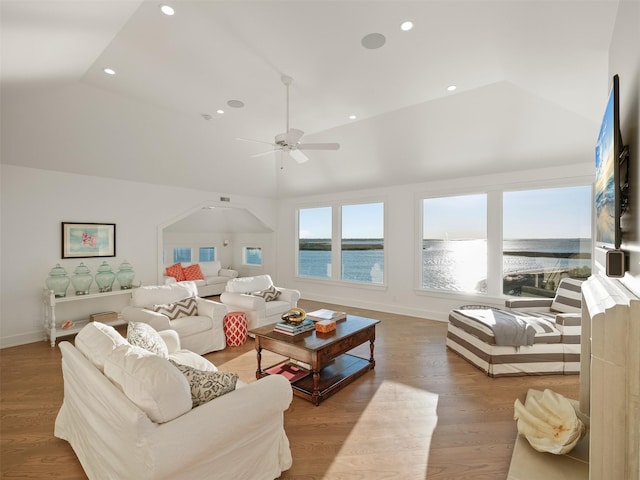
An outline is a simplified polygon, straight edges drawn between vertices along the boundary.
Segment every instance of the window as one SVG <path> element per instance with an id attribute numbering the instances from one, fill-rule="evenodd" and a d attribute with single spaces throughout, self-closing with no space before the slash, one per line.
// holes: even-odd
<path id="1" fill-rule="evenodd" d="M 215 247 L 200 247 L 199 250 L 199 262 L 211 262 L 215 261 Z"/>
<path id="2" fill-rule="evenodd" d="M 508 192 L 503 193 L 503 293 L 510 295 L 553 297 L 560 279 L 566 277 L 585 279 L 591 274 L 591 234 L 591 186 L 577 186 L 556 188 Z"/>
<path id="3" fill-rule="evenodd" d="M 243 264 L 248 265 L 258 266 L 262 265 L 262 247 L 243 247 Z"/>
<path id="4" fill-rule="evenodd" d="M 463 292 L 474 292 L 487 293 L 487 194 L 482 194 L 423 199 L 422 269 L 422 284 L 423 288 Z"/>
<path id="5" fill-rule="evenodd" d="M 332 207 L 327 207 L 300 209 L 298 215 L 298 275 L 322 278 L 331 278 L 332 252 L 331 244 L 332 240 Z"/>
<path id="6" fill-rule="evenodd" d="M 173 250 L 173 259 L 174 263 L 182 262 L 191 263 L 191 248 L 187 247 L 175 247 Z"/>
<path id="7" fill-rule="evenodd" d="M 367 204 L 349 205 L 342 206 L 341 214 L 342 220 L 341 261 L 341 270 L 342 280 L 358 281 L 379 284 L 384 283 L 384 203 L 371 203 Z"/>

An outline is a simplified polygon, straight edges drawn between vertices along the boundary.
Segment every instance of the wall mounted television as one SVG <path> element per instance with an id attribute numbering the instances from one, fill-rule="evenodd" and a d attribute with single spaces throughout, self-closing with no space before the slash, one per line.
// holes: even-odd
<path id="1" fill-rule="evenodd" d="M 619 75 L 614 75 L 604 115 L 598 136 L 595 149 L 595 162 L 596 172 L 594 198 L 595 208 L 596 238 L 595 247 L 620 249 L 622 235 L 620 219 L 626 208 L 628 182 L 627 175 L 628 167 L 626 158 L 627 150 L 623 144 L 620 131 L 619 90 Z"/>

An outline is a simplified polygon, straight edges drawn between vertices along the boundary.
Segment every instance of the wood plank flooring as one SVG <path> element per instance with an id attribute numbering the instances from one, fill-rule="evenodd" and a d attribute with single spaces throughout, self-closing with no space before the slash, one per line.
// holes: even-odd
<path id="1" fill-rule="evenodd" d="M 285 414 L 285 428 L 291 444 L 294 465 L 280 479 L 314 480 L 403 479 L 455 480 L 462 479 L 497 480 L 506 478 L 516 432 L 512 404 L 517 397 L 523 401 L 528 388 L 550 388 L 570 398 L 578 398 L 578 376 L 546 376 L 491 379 L 445 347 L 446 323 L 301 300 L 299 305 L 308 311 L 322 307 L 344 310 L 349 313 L 379 319 L 375 345 L 376 368 L 318 406 L 296 397 Z M 63 397 L 59 350 L 44 342 L 0 350 L 0 476 L 4 479 L 82 479 L 86 477 L 70 446 L 53 436 L 54 420 Z M 237 372 L 244 381 L 254 381 L 256 364 L 252 340 L 243 345 L 206 355 L 222 370 Z M 363 345 L 354 351 L 368 358 L 368 345 Z"/>

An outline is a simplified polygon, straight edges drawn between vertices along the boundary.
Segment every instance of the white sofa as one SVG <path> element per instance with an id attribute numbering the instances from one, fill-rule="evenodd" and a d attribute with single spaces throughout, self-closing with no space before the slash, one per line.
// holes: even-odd
<path id="1" fill-rule="evenodd" d="M 203 275 L 204 279 L 193 280 L 197 287 L 199 297 L 204 297 L 220 295 L 225 289 L 226 284 L 229 280 L 238 276 L 238 272 L 235 270 L 221 268 L 221 261 L 215 261 L 213 262 L 203 262 L 198 264 Z M 165 271 L 163 278 L 164 284 L 171 284 L 177 282 L 176 277 L 168 276 Z M 184 263 L 182 267 L 187 267 L 195 264 Z"/>
<path id="2" fill-rule="evenodd" d="M 140 347 L 133 347 L 112 327 L 90 323 L 76 337 L 76 346 L 61 341 L 64 399 L 55 423 L 55 436 L 70 443 L 89 479 L 143 480 L 148 479 L 275 479 L 292 464 L 289 442 L 283 426 L 283 413 L 289 406 L 292 399 L 292 390 L 287 380 L 276 374 L 248 384 L 238 381 L 234 390 L 196 407 L 191 408 L 191 392 L 185 376 L 166 359 L 150 353 L 145 356 L 121 354 Z M 217 371 L 216 366 L 190 351 L 180 349 L 179 338 L 172 330 L 159 333 L 165 341 L 171 359 L 200 370 Z M 126 382 L 113 382 L 104 372 L 113 372 L 116 367 L 127 369 Z M 162 422 L 151 420 L 150 412 L 163 415 Z"/>
<path id="3" fill-rule="evenodd" d="M 181 282 L 168 285 L 154 286 L 144 286 L 132 290 L 131 304 L 123 309 L 121 313 L 126 322 L 141 322 L 149 324 L 157 331 L 174 330 L 178 333 L 182 345 L 187 349 L 199 354 L 204 354 L 210 352 L 224 349 L 226 345 L 223 327 L 223 319 L 228 311 L 226 306 L 218 302 L 197 297 L 197 288 L 193 282 Z M 153 311 L 154 305 L 169 305 L 190 297 L 196 297 L 197 307 L 197 316 L 185 316 L 171 320 L 167 315 Z"/>
<path id="4" fill-rule="evenodd" d="M 297 305 L 300 295 L 298 290 L 274 286 L 271 277 L 267 274 L 257 276 L 236 278 L 227 282 L 226 291 L 220 295 L 220 301 L 228 307 L 229 311 L 241 311 L 246 313 L 248 326 L 249 329 L 280 321 L 281 315 Z M 280 294 L 276 300 L 269 301 L 268 297 L 264 298 L 255 294 L 271 288 L 275 288 Z"/>

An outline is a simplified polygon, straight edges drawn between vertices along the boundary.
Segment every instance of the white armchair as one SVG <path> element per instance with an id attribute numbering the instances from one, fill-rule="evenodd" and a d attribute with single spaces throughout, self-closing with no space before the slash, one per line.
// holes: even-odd
<path id="1" fill-rule="evenodd" d="M 201 354 L 224 349 L 226 345 L 223 329 L 223 320 L 228 310 L 226 306 L 220 303 L 197 297 L 197 286 L 192 282 L 181 282 L 168 285 L 140 287 L 132 290 L 132 296 L 131 305 L 122 310 L 123 319 L 127 322 L 143 322 L 148 324 L 158 331 L 173 330 L 177 332 L 183 347 L 196 353 Z M 191 297 L 195 297 L 197 308 L 197 314 L 172 319 L 170 314 L 154 311 L 153 307 L 159 305 L 171 305 Z"/>
<path id="2" fill-rule="evenodd" d="M 248 326 L 249 329 L 280 321 L 281 315 L 297 305 L 300 295 L 298 290 L 274 286 L 271 277 L 266 275 L 230 279 L 226 286 L 226 291 L 221 294 L 220 301 L 228 307 L 229 311 L 241 311 L 246 313 Z M 271 300 L 262 296 L 257 296 L 257 292 L 264 292 L 270 289 L 275 289 L 279 294 L 277 299 Z"/>

